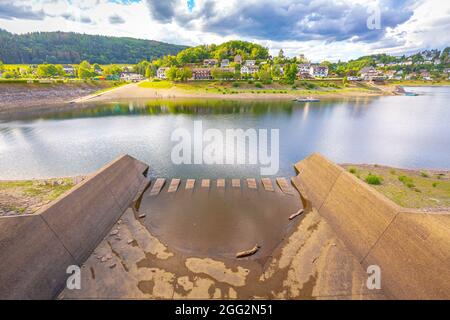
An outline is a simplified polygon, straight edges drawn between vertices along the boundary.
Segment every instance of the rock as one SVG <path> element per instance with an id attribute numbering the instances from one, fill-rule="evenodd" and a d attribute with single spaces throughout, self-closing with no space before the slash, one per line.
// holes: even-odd
<path id="1" fill-rule="evenodd" d="M 108 260 L 112 259 L 112 255 L 111 254 L 107 254 L 109 255 L 106 255 L 106 259 Z"/>
<path id="2" fill-rule="evenodd" d="M 127 244 L 132 244 L 134 240 L 133 239 L 129 239 L 127 242 Z"/>
<path id="3" fill-rule="evenodd" d="M 118 234 L 119 232 L 119 230 L 115 229 L 112 231 L 111 231 L 110 235 L 113 236 Z"/>
<path id="4" fill-rule="evenodd" d="M 140 214 L 138 217 L 139 219 L 147 217 L 146 216 L 146 214 Z"/>
<path id="5" fill-rule="evenodd" d="M 114 263 L 108 266 L 110 267 L 108 268 L 112 269 L 116 267 L 116 263 Z"/>
<path id="6" fill-rule="evenodd" d="M 101 260 L 102 263 L 106 262 L 108 259 L 106 257 L 102 257 Z"/>

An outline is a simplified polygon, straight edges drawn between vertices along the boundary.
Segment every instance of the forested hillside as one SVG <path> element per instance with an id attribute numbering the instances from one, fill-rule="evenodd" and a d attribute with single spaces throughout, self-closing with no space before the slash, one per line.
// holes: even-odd
<path id="1" fill-rule="evenodd" d="M 45 62 L 50 63 L 78 63 L 84 60 L 87 60 L 93 63 L 105 64 L 114 63 L 136 63 L 142 60 L 152 60 L 167 55 L 175 55 L 187 47 L 150 40 L 143 40 L 131 38 L 116 37 L 112 37 L 61 32 L 38 32 L 19 35 L 10 33 L 0 29 L 0 60 L 8 64 L 36 64 Z"/>

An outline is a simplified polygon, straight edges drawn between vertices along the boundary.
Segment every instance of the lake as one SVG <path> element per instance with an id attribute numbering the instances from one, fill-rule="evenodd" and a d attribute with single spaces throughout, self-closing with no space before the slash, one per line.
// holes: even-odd
<path id="1" fill-rule="evenodd" d="M 0 121 L 0 179 L 19 179 L 69 176 L 93 172 L 122 153 L 127 153 L 149 164 L 151 176 L 190 178 L 260 177 L 260 165 L 175 165 L 171 160 L 171 152 L 175 142 L 171 141 L 171 133 L 178 128 L 192 130 L 194 121 L 202 121 L 204 130 L 215 127 L 223 132 L 227 129 L 279 129 L 279 167 L 278 176 L 290 176 L 294 174 L 293 164 L 314 152 L 320 152 L 332 160 L 341 163 L 375 163 L 400 167 L 450 169 L 450 87 L 418 87 L 406 89 L 421 94 L 415 97 L 403 96 L 324 100 L 318 103 L 301 103 L 289 101 L 227 101 L 211 100 L 127 101 L 117 103 L 97 104 L 93 108 L 52 113 L 14 121 Z"/>

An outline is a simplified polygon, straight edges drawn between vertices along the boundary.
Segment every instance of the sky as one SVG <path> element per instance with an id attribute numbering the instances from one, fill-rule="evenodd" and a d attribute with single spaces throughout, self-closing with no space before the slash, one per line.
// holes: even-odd
<path id="1" fill-rule="evenodd" d="M 427 49 L 441 49 L 450 45 L 450 0 L 444 0 L 309 0 L 106 0 L 0 0 L 0 28 L 15 33 L 24 33 L 36 31 L 71 31 L 80 33 L 130 37 L 155 40 L 192 46 L 202 44 L 220 43 L 234 39 L 252 41 L 269 48 L 271 54 L 276 55 L 282 47 L 285 54 L 292 57 L 303 54 L 312 61 L 332 61 L 353 59 L 367 54 L 384 53 L 395 55 L 408 54 Z"/>

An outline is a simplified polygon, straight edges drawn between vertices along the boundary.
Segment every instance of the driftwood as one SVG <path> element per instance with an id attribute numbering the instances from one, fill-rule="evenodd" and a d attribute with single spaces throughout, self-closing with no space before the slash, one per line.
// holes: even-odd
<path id="1" fill-rule="evenodd" d="M 239 252 L 236 254 L 236 258 L 241 258 L 249 256 L 254 254 L 258 251 L 260 247 L 259 245 L 255 245 L 252 249 L 244 251 Z"/>
<path id="2" fill-rule="evenodd" d="M 291 220 L 300 215 L 305 211 L 302 209 L 300 209 L 300 210 L 293 214 L 289 216 L 289 220 Z"/>

